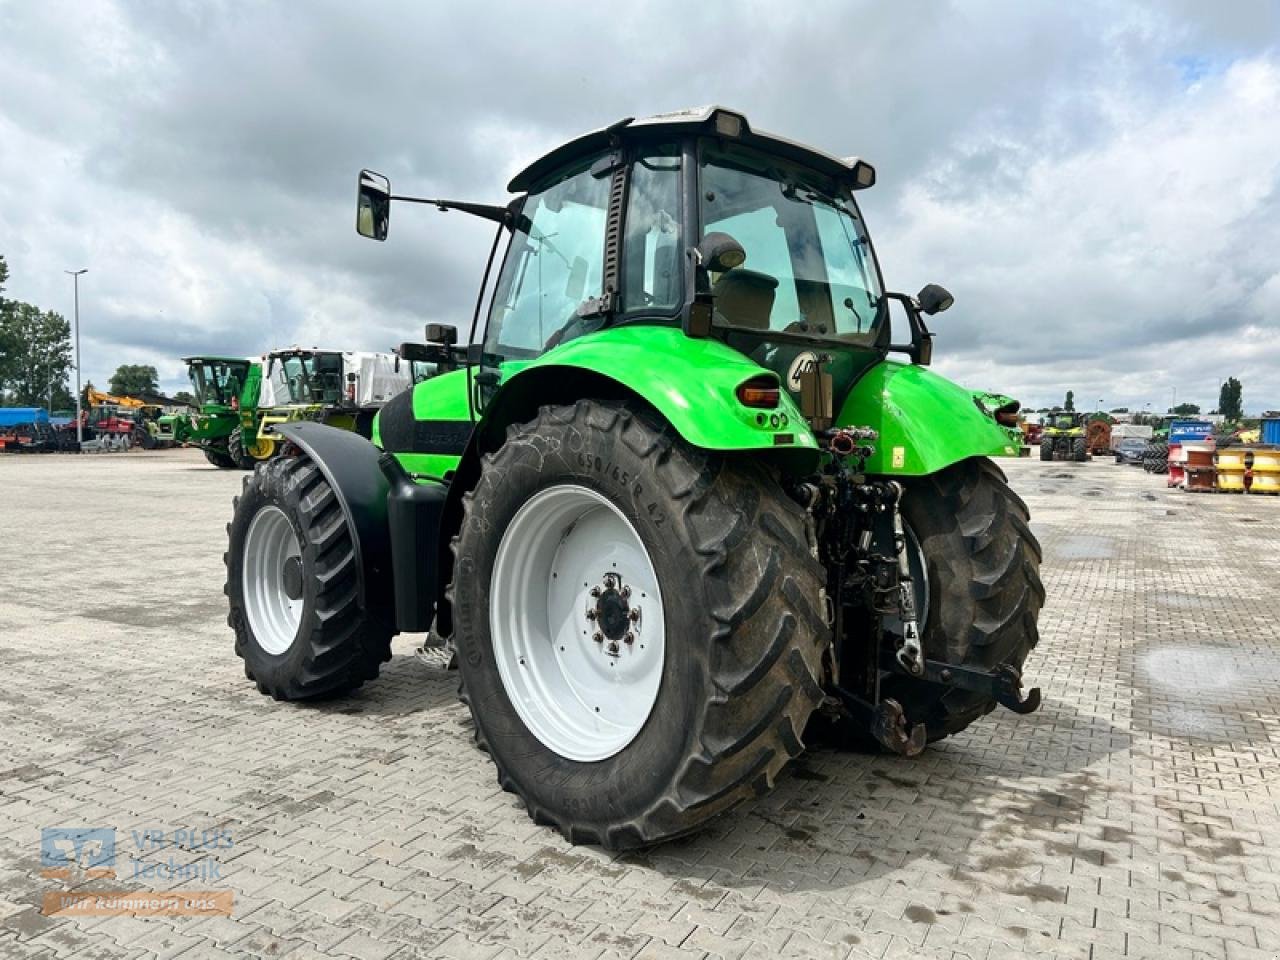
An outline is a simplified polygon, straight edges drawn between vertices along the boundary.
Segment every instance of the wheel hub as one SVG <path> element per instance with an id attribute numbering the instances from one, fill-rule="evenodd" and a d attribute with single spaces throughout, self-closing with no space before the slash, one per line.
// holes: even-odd
<path id="1" fill-rule="evenodd" d="M 283 588 L 288 598 L 294 601 L 299 600 L 303 593 L 303 579 L 301 558 L 297 556 L 289 556 L 284 562 L 282 569 Z"/>
<path id="2" fill-rule="evenodd" d="M 614 657 L 621 656 L 621 644 L 631 645 L 635 642 L 640 620 L 640 607 L 631 603 L 632 592 L 629 586 L 623 584 L 619 575 L 610 572 L 603 576 L 601 585 L 591 588 L 588 602 L 587 619 L 595 624 L 594 641 L 602 645 L 607 654 Z"/>

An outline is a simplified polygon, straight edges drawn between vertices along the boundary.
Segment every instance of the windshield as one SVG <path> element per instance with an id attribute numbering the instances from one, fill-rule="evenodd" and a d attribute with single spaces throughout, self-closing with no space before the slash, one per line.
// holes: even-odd
<path id="1" fill-rule="evenodd" d="M 336 353 L 294 354 L 285 356 L 279 365 L 291 403 L 338 403 L 342 398 L 342 356 Z"/>
<path id="2" fill-rule="evenodd" d="M 703 234 L 722 231 L 738 241 L 747 252 L 744 265 L 712 276 L 716 323 L 724 325 L 870 343 L 886 308 L 864 224 L 847 190 L 813 173 L 738 147 L 708 147 L 704 149 L 701 164 L 701 217 Z"/>
<path id="3" fill-rule="evenodd" d="M 248 363 L 213 361 L 191 365 L 189 373 L 198 404 L 212 404 L 228 406 L 239 397 L 248 369 Z"/>

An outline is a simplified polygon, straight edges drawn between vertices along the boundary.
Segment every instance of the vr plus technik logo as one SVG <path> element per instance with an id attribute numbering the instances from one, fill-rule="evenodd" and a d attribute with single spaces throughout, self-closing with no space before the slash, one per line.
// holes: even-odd
<path id="1" fill-rule="evenodd" d="M 115 878 L 116 837 L 114 828 L 44 828 L 41 832 L 41 876 L 53 879 L 71 879 L 75 871 L 89 878 Z"/>

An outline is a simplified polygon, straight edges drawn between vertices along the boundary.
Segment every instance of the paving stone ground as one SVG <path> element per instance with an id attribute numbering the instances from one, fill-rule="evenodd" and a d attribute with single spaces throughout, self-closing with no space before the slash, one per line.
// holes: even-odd
<path id="1" fill-rule="evenodd" d="M 352 697 L 319 706 L 278 705 L 256 693 L 233 655 L 222 596 L 224 525 L 241 476 L 209 468 L 197 453 L 0 458 L 0 824 L 0 957 L 558 958 L 1053 957 L 1277 958 L 1280 944 L 1280 499 L 1180 494 L 1130 466 L 1006 462 L 1013 485 L 1029 502 L 1045 553 L 1046 604 L 1028 678 L 1046 693 L 1041 711 L 1023 718 L 1001 710 L 914 760 L 820 749 L 802 756 L 773 793 L 690 839 L 627 857 L 572 846 L 527 819 L 474 748 L 451 674 L 414 656 L 415 637 L 400 638 L 381 678 Z M 45 893 L 63 890 L 231 892 L 231 917 L 48 917 L 39 912 Z M 42 877 L 41 828 L 114 828 L 116 879 Z M 153 875 L 186 866 L 196 875 L 174 882 Z M 145 846 L 145 831 L 160 831 L 166 845 Z"/>

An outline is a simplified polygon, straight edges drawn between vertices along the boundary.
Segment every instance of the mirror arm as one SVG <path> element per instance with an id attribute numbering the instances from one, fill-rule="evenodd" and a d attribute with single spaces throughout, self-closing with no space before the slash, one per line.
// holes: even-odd
<path id="1" fill-rule="evenodd" d="M 895 352 L 902 352 L 908 354 L 914 363 L 924 366 L 930 365 L 932 354 L 932 343 L 933 335 L 925 324 L 919 308 L 919 302 L 913 297 L 902 293 L 885 292 L 884 297 L 902 302 L 907 315 L 913 341 L 909 345 L 891 344 L 888 349 Z"/>
<path id="2" fill-rule="evenodd" d="M 500 223 L 509 223 L 512 215 L 509 207 L 494 205 L 436 199 L 421 198 L 397 195 L 392 195 L 390 199 L 396 201 L 415 203 L 435 206 L 439 211 L 444 212 L 455 210 Z"/>

